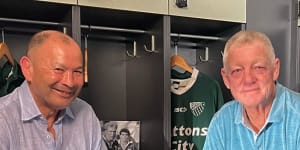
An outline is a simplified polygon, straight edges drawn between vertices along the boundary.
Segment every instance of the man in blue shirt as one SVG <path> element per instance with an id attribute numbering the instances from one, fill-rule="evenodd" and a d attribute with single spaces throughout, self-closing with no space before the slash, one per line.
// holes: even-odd
<path id="1" fill-rule="evenodd" d="M 228 40 L 225 46 L 223 60 L 224 66 L 221 71 L 223 80 L 226 86 L 231 92 L 235 100 L 227 103 L 215 114 L 209 126 L 208 133 L 204 146 L 204 150 L 253 150 L 257 149 L 268 150 L 296 150 L 300 148 L 300 94 L 288 89 L 277 82 L 279 74 L 280 63 L 279 59 L 275 57 L 274 49 L 268 37 L 263 33 L 252 31 L 240 31 Z"/>
<path id="2" fill-rule="evenodd" d="M 35 34 L 30 41 L 28 47 L 27 56 L 23 56 L 20 61 L 22 71 L 26 80 L 10 94 L 0 98 L 0 149 L 3 150 L 99 150 L 101 146 L 101 129 L 99 121 L 91 106 L 77 97 L 83 85 L 83 60 L 81 50 L 77 43 L 70 37 L 60 32 L 48 30 Z"/>

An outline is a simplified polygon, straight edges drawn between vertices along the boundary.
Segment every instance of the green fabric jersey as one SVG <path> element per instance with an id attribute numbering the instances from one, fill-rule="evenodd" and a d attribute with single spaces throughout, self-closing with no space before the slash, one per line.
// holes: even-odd
<path id="1" fill-rule="evenodd" d="M 224 102 L 221 89 L 219 83 L 208 76 L 204 74 L 199 72 L 195 67 L 192 74 L 187 72 L 183 73 L 180 73 L 172 69 L 171 76 L 171 101 L 172 115 L 171 119 L 172 133 L 172 147 L 171 145 L 172 150 L 202 150 L 210 121 L 216 111 L 222 106 Z"/>
<path id="2" fill-rule="evenodd" d="M 21 70 L 20 66 L 17 61 L 14 60 L 14 65 L 11 64 L 7 61 L 1 69 L 0 67 L 0 97 L 4 96 L 10 93 L 16 88 L 22 84 L 25 78 L 24 77 Z"/>

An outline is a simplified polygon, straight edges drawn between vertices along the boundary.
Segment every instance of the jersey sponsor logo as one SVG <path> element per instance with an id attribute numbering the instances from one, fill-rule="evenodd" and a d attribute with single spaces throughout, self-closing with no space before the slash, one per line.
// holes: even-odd
<path id="1" fill-rule="evenodd" d="M 191 137 L 200 137 L 198 136 L 204 137 L 206 136 L 208 131 L 208 127 L 201 127 L 203 128 L 197 127 L 186 127 L 182 125 L 180 126 L 175 126 L 173 127 L 172 136 L 175 137 L 187 137 L 187 139 L 185 140 L 181 140 L 177 138 L 173 139 L 172 142 L 172 150 L 193 150 L 194 146 L 196 145 L 193 143 L 197 141 L 193 140 L 195 138 L 188 138 Z M 189 139 L 191 140 L 188 140 Z"/>
<path id="2" fill-rule="evenodd" d="M 179 113 L 183 113 L 187 111 L 187 108 L 185 107 L 176 107 L 175 109 L 174 107 L 174 112 Z"/>
<path id="3" fill-rule="evenodd" d="M 172 136 L 183 136 L 181 137 L 190 136 L 205 136 L 207 135 L 208 127 L 185 127 L 182 125 L 180 126 L 174 126 L 173 129 Z"/>
<path id="4" fill-rule="evenodd" d="M 198 116 L 204 111 L 205 107 L 205 102 L 191 102 L 190 105 L 191 112 L 192 112 L 194 116 Z"/>
<path id="5" fill-rule="evenodd" d="M 179 140 L 177 141 L 172 141 L 172 142 L 174 149 L 171 150 L 193 150 L 193 148 L 195 144 L 192 142 Z"/>

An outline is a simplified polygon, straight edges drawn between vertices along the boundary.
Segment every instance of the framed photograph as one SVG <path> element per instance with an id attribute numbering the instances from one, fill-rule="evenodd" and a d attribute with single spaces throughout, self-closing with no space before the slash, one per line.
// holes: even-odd
<path id="1" fill-rule="evenodd" d="M 102 120 L 100 122 L 102 130 L 103 140 L 104 145 L 106 145 L 107 149 L 110 150 L 139 150 L 140 148 L 140 121 L 112 121 Z"/>

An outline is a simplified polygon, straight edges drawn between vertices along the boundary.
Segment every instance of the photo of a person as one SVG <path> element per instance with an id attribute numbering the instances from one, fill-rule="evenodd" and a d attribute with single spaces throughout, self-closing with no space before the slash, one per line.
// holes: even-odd
<path id="1" fill-rule="evenodd" d="M 101 148 L 101 150 L 118 150 L 119 145 L 117 139 L 116 140 L 117 132 L 118 124 L 116 122 L 112 121 L 103 121 L 102 128 L 103 140 L 105 144 L 106 148 L 104 147 Z"/>
<path id="2" fill-rule="evenodd" d="M 136 145 L 136 143 L 133 138 L 132 138 L 130 133 L 128 129 L 126 128 L 124 128 L 120 130 L 119 135 L 119 146 L 118 150 L 137 150 Z"/>
<path id="3" fill-rule="evenodd" d="M 102 129 L 103 140 L 102 141 L 103 143 L 100 150 L 139 150 L 140 148 L 140 121 L 102 121 L 104 120 L 100 121 L 100 122 Z"/>

